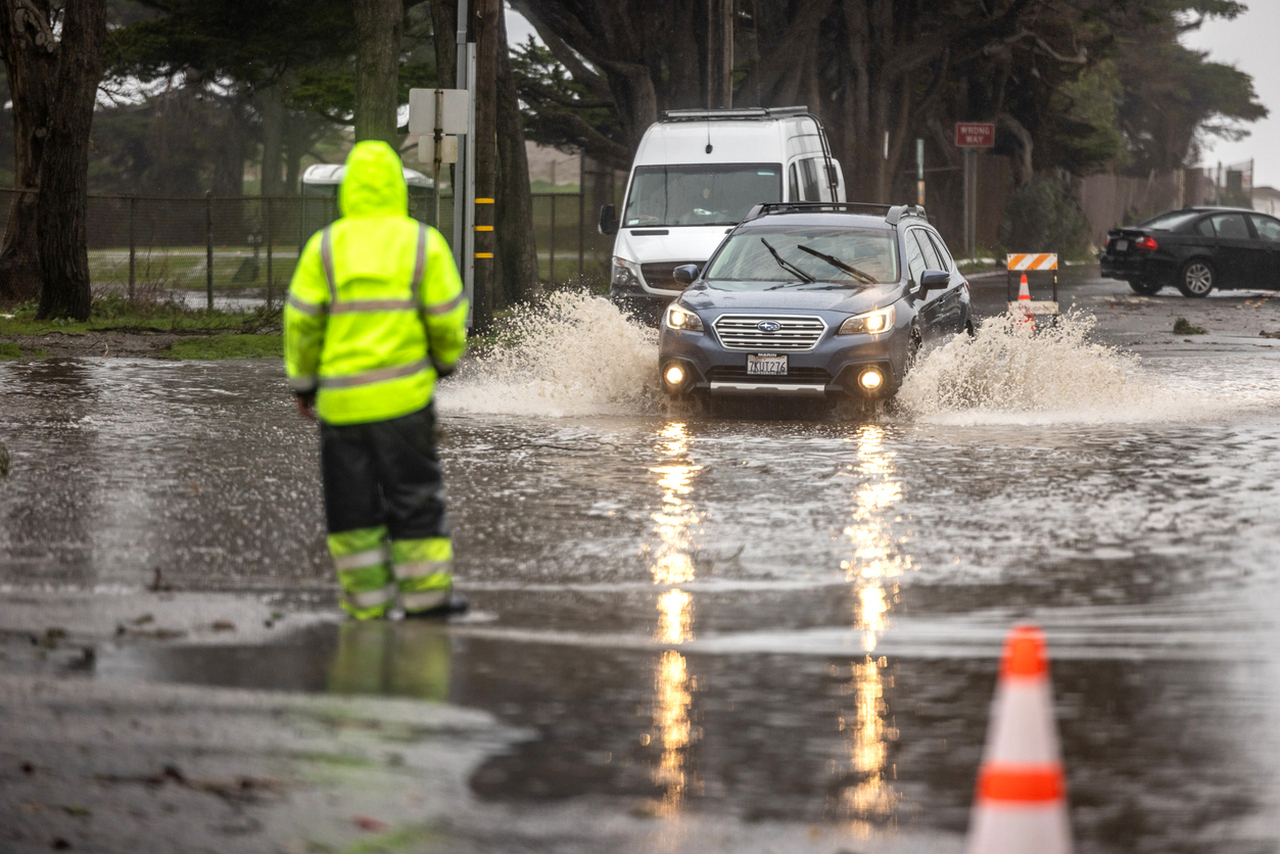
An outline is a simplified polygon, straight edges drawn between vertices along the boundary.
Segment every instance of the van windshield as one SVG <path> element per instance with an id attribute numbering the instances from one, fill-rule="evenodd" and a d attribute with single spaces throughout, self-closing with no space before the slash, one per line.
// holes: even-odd
<path id="1" fill-rule="evenodd" d="M 887 229 L 868 229 L 820 227 L 793 227 L 763 228 L 744 228 L 727 240 L 702 275 L 716 289 L 742 291 L 758 290 L 781 283 L 826 283 L 854 287 L 899 281 L 899 268 L 894 231 Z"/>
<path id="2" fill-rule="evenodd" d="M 623 219 L 623 227 L 731 225 L 741 222 L 755 204 L 781 201 L 782 183 L 782 167 L 776 163 L 748 164 L 637 166 Z"/>

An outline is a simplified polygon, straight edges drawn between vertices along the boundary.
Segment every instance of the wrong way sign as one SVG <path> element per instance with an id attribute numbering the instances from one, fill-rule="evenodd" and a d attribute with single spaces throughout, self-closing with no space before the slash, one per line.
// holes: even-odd
<path id="1" fill-rule="evenodd" d="M 991 123 L 967 123 L 961 122 L 955 124 L 955 146 L 963 148 L 992 148 L 995 143 L 995 126 Z"/>

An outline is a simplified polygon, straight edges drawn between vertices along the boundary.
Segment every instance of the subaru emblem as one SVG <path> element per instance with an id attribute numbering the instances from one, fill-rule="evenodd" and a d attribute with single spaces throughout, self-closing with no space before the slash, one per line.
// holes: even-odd
<path id="1" fill-rule="evenodd" d="M 781 329 L 781 325 L 778 321 L 765 320 L 767 321 L 762 321 L 757 324 L 757 329 L 762 332 L 769 333 L 777 332 Z"/>

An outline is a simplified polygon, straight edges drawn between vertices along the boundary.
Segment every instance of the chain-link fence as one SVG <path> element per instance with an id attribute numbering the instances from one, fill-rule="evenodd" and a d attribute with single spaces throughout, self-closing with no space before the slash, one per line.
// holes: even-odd
<path id="1" fill-rule="evenodd" d="M 190 307 L 242 308 L 279 305 L 285 295 L 300 251 L 310 236 L 337 217 L 336 199 L 329 195 L 265 197 L 173 197 L 91 194 L 88 199 L 88 251 L 92 285 L 95 293 L 113 292 L 148 300 L 178 299 Z M 534 230 L 541 277 L 549 286 L 607 276 L 612 239 L 596 233 L 594 212 L 588 211 L 582 194 L 538 194 L 533 197 Z M 435 199 L 429 192 L 410 196 L 410 213 L 422 221 L 435 225 Z M 441 233 L 453 241 L 453 198 L 443 192 L 439 201 Z M 14 195 L 24 190 L 0 190 L 0 228 L 7 227 Z"/>

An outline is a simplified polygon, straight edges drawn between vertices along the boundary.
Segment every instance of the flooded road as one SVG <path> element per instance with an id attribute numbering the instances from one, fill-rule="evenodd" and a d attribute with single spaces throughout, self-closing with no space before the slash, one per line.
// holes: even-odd
<path id="1" fill-rule="evenodd" d="M 314 430 L 296 418 L 276 364 L 87 360 L 0 365 L 0 434 L 12 450 L 14 474 L 0 486 L 0 626 L 8 632 L 0 678 L 92 685 L 98 693 L 216 687 L 213 697 L 257 696 L 398 698 L 460 717 L 384 743 L 417 745 L 385 774 L 447 777 L 431 808 L 382 805 L 385 828 L 430 826 L 407 850 L 590 850 L 603 837 L 618 851 L 961 851 L 1002 636 L 1014 621 L 1032 619 L 1047 629 L 1077 851 L 1280 851 L 1280 745 L 1276 487 L 1280 473 L 1280 351 L 1233 328 L 1190 346 L 1115 314 L 1162 310 L 1163 302 L 1132 303 L 1109 283 L 1081 283 L 1079 302 L 1101 315 L 1097 329 L 1068 325 L 1059 336 L 1030 339 L 993 328 L 928 356 L 904 389 L 902 406 L 869 414 L 745 412 L 715 418 L 668 408 L 652 396 L 652 342 L 590 301 L 565 302 L 554 322 L 538 321 L 521 347 L 465 372 L 441 391 L 441 426 L 461 585 L 476 613 L 448 627 L 338 622 L 323 540 Z M 302 820 L 226 836 L 214 850 L 293 850 L 282 839 L 353 840 L 349 807 L 331 817 L 301 794 L 290 797 Z M 6 767 L 0 782 L 15 799 L 1 809 L 34 851 L 37 819 L 17 809 L 22 777 Z M 84 662 L 58 645 L 42 658 L 26 638 L 55 624 L 95 653 Z M 14 768 L 29 746 L 0 734 L 0 756 Z M 1255 316 L 1274 328 L 1280 311 L 1264 305 Z M 148 630 L 171 624 L 186 633 L 166 638 Z M 224 632 L 211 619 L 236 612 Z"/>

